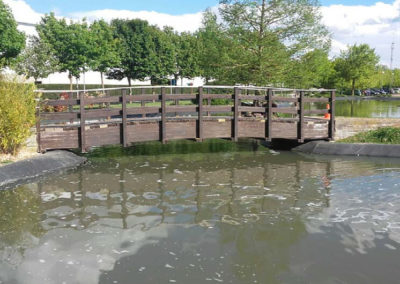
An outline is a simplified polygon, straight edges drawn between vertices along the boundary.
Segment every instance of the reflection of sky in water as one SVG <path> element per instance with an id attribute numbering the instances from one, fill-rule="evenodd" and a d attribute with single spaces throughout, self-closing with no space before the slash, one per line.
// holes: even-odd
<path id="1" fill-rule="evenodd" d="M 138 157 L 94 163 L 80 170 L 22 187 L 13 192 L 0 193 L 0 262 L 0 283 L 207 283 L 342 283 L 375 283 L 365 280 L 381 281 L 392 259 L 400 258 L 400 172 L 397 160 L 345 159 L 303 156 L 291 153 L 245 153 L 238 154 L 206 154 L 191 156 Z M 400 274 L 398 269 L 389 273 L 388 284 Z M 350 266 L 354 266 L 354 274 L 348 271 Z M 371 262 L 377 271 L 370 270 Z"/>
<path id="2" fill-rule="evenodd" d="M 366 177 L 340 178 L 333 180 L 331 187 L 330 201 L 331 205 L 320 213 L 308 217 L 306 222 L 308 231 L 313 233 L 318 232 L 323 232 L 326 227 L 336 227 L 340 224 L 345 224 L 348 230 L 342 232 L 342 242 L 348 252 L 356 251 L 360 253 L 367 253 L 368 248 L 374 247 L 374 240 L 381 238 L 383 234 L 393 241 L 400 244 L 400 172 L 396 171 L 378 170 L 381 173 Z M 397 249 L 391 245 L 387 244 L 388 249 Z"/>

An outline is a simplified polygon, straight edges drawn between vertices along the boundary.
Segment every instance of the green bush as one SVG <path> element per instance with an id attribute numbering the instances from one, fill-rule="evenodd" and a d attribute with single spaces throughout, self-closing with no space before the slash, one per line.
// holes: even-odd
<path id="1" fill-rule="evenodd" d="M 0 152 L 12 154 L 16 154 L 22 145 L 30 135 L 30 129 L 35 123 L 35 108 L 36 104 L 34 91 L 36 87 L 32 84 L 27 84 L 15 78 L 10 78 L 0 77 Z"/>
<path id="2" fill-rule="evenodd" d="M 360 143 L 368 143 L 391 144 L 400 144 L 400 128 L 388 127 L 384 127 L 378 129 L 360 133 L 354 136 L 340 140 L 339 142 Z"/>

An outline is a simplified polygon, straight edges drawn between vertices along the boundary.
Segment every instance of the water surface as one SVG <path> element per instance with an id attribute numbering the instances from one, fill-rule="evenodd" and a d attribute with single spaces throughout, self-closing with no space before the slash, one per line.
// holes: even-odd
<path id="1" fill-rule="evenodd" d="M 148 156 L 129 156 L 104 159 L 93 159 L 90 164 L 61 176 L 56 176 L 0 193 L 0 283 L 218 283 L 398 283 L 400 276 L 400 164 L 397 160 L 337 158 L 303 155 L 265 150 L 220 153 Z"/>

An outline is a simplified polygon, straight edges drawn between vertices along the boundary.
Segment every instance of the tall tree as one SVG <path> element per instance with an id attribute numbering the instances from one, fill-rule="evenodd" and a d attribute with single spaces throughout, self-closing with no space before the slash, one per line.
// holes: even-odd
<path id="1" fill-rule="evenodd" d="M 17 30 L 17 24 L 8 6 L 1 0 L 0 1 L 0 69 L 5 66 L 9 65 L 13 59 L 17 57 L 18 55 L 23 49 L 25 45 L 25 35 Z"/>
<path id="2" fill-rule="evenodd" d="M 23 51 L 20 56 L 18 62 L 15 67 L 18 74 L 22 74 L 28 77 L 33 77 L 36 81 L 40 78 L 47 78 L 51 74 L 59 71 L 59 62 L 53 51 L 50 46 L 46 43 L 42 41 L 37 37 L 34 36 L 29 38 L 29 43 Z"/>
<path id="3" fill-rule="evenodd" d="M 70 80 L 70 89 L 72 89 L 72 78 L 74 77 L 79 78 L 81 73 L 87 71 L 89 66 L 89 59 L 92 52 L 93 45 L 91 40 L 89 28 L 86 22 L 78 23 L 71 22 L 68 25 L 65 19 L 56 19 L 53 13 L 50 14 L 43 17 L 40 24 L 36 26 L 40 39 L 51 46 L 59 62 L 61 72 L 68 72 L 68 76 Z"/>
<path id="4" fill-rule="evenodd" d="M 301 88 L 309 88 L 314 87 L 318 88 L 322 87 L 327 88 L 333 87 L 332 78 L 334 75 L 333 63 L 328 59 L 328 54 L 325 50 L 317 49 L 312 51 L 308 52 L 299 58 L 293 59 L 289 65 L 289 67 L 286 71 L 286 77 L 285 81 L 286 85 L 290 87 Z"/>
<path id="5" fill-rule="evenodd" d="M 213 79 L 221 79 L 226 62 L 228 61 L 228 52 L 231 47 L 228 39 L 226 35 L 223 31 L 222 26 L 217 20 L 217 15 L 210 10 L 206 10 L 203 16 L 202 27 L 197 31 L 197 35 L 199 47 L 197 52 L 200 70 L 201 75 L 205 78 L 206 84 Z"/>
<path id="6" fill-rule="evenodd" d="M 187 78 L 191 79 L 195 77 L 200 75 L 199 57 L 198 54 L 199 46 L 199 42 L 197 36 L 187 32 L 179 33 L 168 32 L 168 36 L 172 39 L 174 46 L 175 61 L 174 63 L 176 67 L 174 72 L 174 76 L 176 83 L 180 77 L 182 83 L 183 82 L 183 78 Z"/>
<path id="7" fill-rule="evenodd" d="M 127 78 L 129 83 L 133 80 L 143 80 L 149 78 L 153 80 L 162 78 L 173 73 L 174 64 L 173 57 L 173 49 L 172 44 L 166 35 L 156 27 L 149 25 L 147 21 L 137 19 L 133 20 L 125 20 L 117 19 L 112 21 L 112 26 L 114 27 L 115 37 L 119 39 L 119 48 L 121 59 L 120 66 L 112 68 L 108 73 L 109 78 L 118 79 Z"/>
<path id="8" fill-rule="evenodd" d="M 221 0 L 221 12 L 224 28 L 232 42 L 232 52 L 230 56 L 231 60 L 228 67 L 232 71 L 228 74 L 243 83 L 260 84 L 266 84 L 278 82 L 282 82 L 289 59 L 301 56 L 310 50 L 317 48 L 329 48 L 329 36 L 327 30 L 321 23 L 321 18 L 318 7 L 318 2 L 314 0 Z"/>
<path id="9" fill-rule="evenodd" d="M 90 29 L 91 42 L 93 46 L 91 48 L 91 52 L 89 55 L 89 64 L 92 70 L 95 71 L 100 72 L 101 80 L 102 87 L 104 88 L 104 73 L 108 71 L 112 66 L 118 66 L 120 59 L 117 47 L 118 41 L 114 36 L 111 26 L 107 24 L 104 20 L 99 20 L 101 21 L 96 21 L 91 24 Z"/>
<path id="10" fill-rule="evenodd" d="M 379 56 L 375 54 L 375 50 L 371 48 L 366 44 L 349 46 L 347 50 L 341 52 L 339 57 L 334 62 L 336 71 L 341 78 L 351 84 L 352 94 L 354 96 L 356 84 L 358 80 L 364 79 L 371 75 L 374 71 L 376 66 L 379 61 Z"/>

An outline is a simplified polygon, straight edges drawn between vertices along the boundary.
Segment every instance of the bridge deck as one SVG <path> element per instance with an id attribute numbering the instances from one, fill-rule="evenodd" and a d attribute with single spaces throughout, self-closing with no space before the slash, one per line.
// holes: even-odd
<path id="1" fill-rule="evenodd" d="M 119 144 L 128 146 L 135 142 L 158 141 L 165 142 L 178 139 L 195 139 L 199 141 L 210 138 L 231 138 L 235 140 L 244 137 L 270 140 L 275 138 L 294 139 L 302 142 L 306 139 L 332 139 L 334 134 L 334 91 L 331 91 L 331 98 L 314 98 L 306 97 L 307 91 L 297 90 L 286 91 L 285 96 L 277 96 L 283 92 L 274 89 L 230 88 L 221 93 L 221 89 L 207 89 L 208 92 L 218 90 L 218 94 L 205 94 L 202 86 L 194 91 L 190 88 L 190 94 L 184 94 L 185 90 L 176 88 L 174 94 L 167 94 L 167 88 L 159 87 L 160 94 L 154 94 L 154 88 L 150 94 L 146 94 L 146 89 L 121 89 L 122 95 L 97 97 L 80 92 L 75 99 L 71 93 L 62 100 L 47 100 L 42 102 L 38 113 L 39 119 L 37 125 L 39 151 L 80 148 L 86 152 L 90 147 Z M 319 114 L 330 114 L 330 120 L 313 116 Z M 324 108 L 327 102 L 330 108 Z M 134 93 L 139 90 L 139 95 Z"/>

